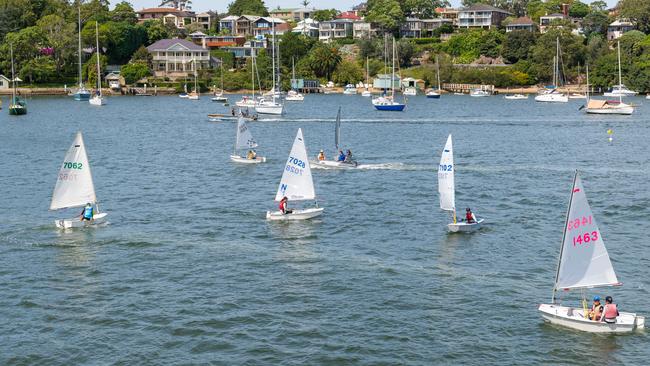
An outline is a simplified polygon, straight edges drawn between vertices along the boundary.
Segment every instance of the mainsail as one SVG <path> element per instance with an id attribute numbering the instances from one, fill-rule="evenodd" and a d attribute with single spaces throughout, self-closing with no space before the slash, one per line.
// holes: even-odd
<path id="1" fill-rule="evenodd" d="M 438 170 L 438 188 L 440 199 L 440 208 L 444 210 L 455 211 L 455 198 L 454 175 L 454 171 L 455 169 L 453 161 L 452 135 L 450 134 L 447 140 L 442 153 Z"/>
<path id="2" fill-rule="evenodd" d="M 87 203 L 96 203 L 96 197 L 90 168 L 81 132 L 78 132 L 73 143 L 65 155 L 64 161 L 59 171 L 57 180 L 52 197 L 50 210 L 55 210 L 64 208 L 84 206 Z"/>
<path id="3" fill-rule="evenodd" d="M 301 129 L 299 128 L 286 164 L 284 170 L 275 199 L 275 201 L 279 201 L 286 196 L 290 201 L 315 199 L 315 194 L 311 171 Z"/>
<path id="4" fill-rule="evenodd" d="M 257 142 L 254 139 L 244 119 L 240 116 L 238 120 L 236 140 L 235 149 L 250 149 L 254 148 L 258 146 Z"/>
<path id="5" fill-rule="evenodd" d="M 586 197 L 580 177 L 576 171 L 565 228 L 556 281 L 555 289 L 585 288 L 590 287 L 618 285 L 619 283 L 606 249 L 598 227 Z"/>

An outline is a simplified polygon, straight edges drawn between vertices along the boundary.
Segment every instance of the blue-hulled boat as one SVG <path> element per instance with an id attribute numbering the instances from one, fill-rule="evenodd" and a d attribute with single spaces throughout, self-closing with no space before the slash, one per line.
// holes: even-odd
<path id="1" fill-rule="evenodd" d="M 81 44 L 81 29 L 80 6 L 78 9 L 78 72 L 79 70 L 78 88 L 73 94 L 74 100 L 79 101 L 90 101 L 91 93 L 85 86 L 82 79 L 82 64 L 81 51 L 82 53 Z"/>
<path id="2" fill-rule="evenodd" d="M 395 75 L 395 40 L 393 36 L 392 62 L 391 90 L 391 95 L 387 96 L 383 95 L 377 98 L 372 98 L 372 103 L 377 110 L 382 111 L 403 111 L 406 106 L 406 103 L 399 103 L 395 101 L 395 89 L 394 85 Z M 406 101 L 406 97 L 404 97 L 404 101 Z"/>

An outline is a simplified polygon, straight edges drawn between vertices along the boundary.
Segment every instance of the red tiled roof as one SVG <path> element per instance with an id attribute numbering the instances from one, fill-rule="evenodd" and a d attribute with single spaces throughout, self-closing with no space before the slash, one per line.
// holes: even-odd
<path id="1" fill-rule="evenodd" d="M 361 17 L 357 16 L 354 12 L 348 11 L 347 11 L 339 14 L 339 15 L 335 18 L 340 19 L 361 20 Z"/>

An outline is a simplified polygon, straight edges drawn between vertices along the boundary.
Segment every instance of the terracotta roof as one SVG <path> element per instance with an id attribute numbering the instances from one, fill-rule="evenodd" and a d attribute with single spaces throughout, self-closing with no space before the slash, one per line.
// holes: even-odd
<path id="1" fill-rule="evenodd" d="M 181 10 L 174 8 L 145 8 L 136 12 L 138 13 L 179 13 L 182 11 Z"/>
<path id="2" fill-rule="evenodd" d="M 353 12 L 349 11 L 346 11 L 339 14 L 339 15 L 335 18 L 340 19 L 361 20 L 361 17 L 360 17 Z"/>
<path id="3" fill-rule="evenodd" d="M 510 25 L 532 25 L 534 24 L 532 20 L 528 17 L 520 17 L 507 24 Z"/>
<path id="4" fill-rule="evenodd" d="M 500 9 L 486 4 L 482 4 L 478 3 L 462 10 L 469 11 L 489 11 L 505 13 L 508 14 L 512 14 L 506 10 Z"/>

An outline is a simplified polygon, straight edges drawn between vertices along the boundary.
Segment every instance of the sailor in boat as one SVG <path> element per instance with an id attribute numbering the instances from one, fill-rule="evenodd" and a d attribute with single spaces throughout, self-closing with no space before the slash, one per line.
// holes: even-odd
<path id="1" fill-rule="evenodd" d="M 247 154 L 247 159 L 250 160 L 254 160 L 256 159 L 257 155 L 255 150 L 249 150 Z"/>
<path id="2" fill-rule="evenodd" d="M 279 208 L 283 215 L 284 214 L 290 214 L 294 211 L 292 210 L 287 208 L 288 203 L 288 199 L 285 195 L 280 201 L 279 206 Z"/>
<path id="3" fill-rule="evenodd" d="M 339 155 L 337 161 L 342 162 L 344 162 L 346 157 L 346 156 L 341 149 L 340 151 L 339 149 Z"/>
<path id="4" fill-rule="evenodd" d="M 344 157 L 344 162 L 349 163 L 353 163 L 352 154 L 351 150 L 349 148 L 346 152 L 345 159 Z"/>
<path id="5" fill-rule="evenodd" d="M 81 213 L 80 221 L 92 221 L 94 216 L 94 210 L 91 204 L 92 203 L 87 203 Z"/>
<path id="6" fill-rule="evenodd" d="M 471 210 L 470 208 L 466 208 L 466 221 L 468 224 L 477 222 L 476 221 L 474 215 Z"/>
<path id="7" fill-rule="evenodd" d="M 234 106 L 232 109 L 231 107 L 231 115 L 233 116 L 237 115 L 236 114 Z"/>
<path id="8" fill-rule="evenodd" d="M 617 305 L 613 303 L 613 299 L 610 295 L 605 298 L 605 306 L 601 316 L 600 321 L 604 321 L 605 323 L 616 324 L 616 318 L 620 315 L 617 309 Z"/>
<path id="9" fill-rule="evenodd" d="M 318 161 L 322 161 L 326 160 L 326 157 L 324 153 L 324 150 L 321 149 L 318 155 Z"/>
<path id="10" fill-rule="evenodd" d="M 600 302 L 600 297 L 596 295 L 593 299 L 593 303 L 591 308 L 588 314 L 588 319 L 591 320 L 596 321 L 600 320 L 601 317 L 603 312 L 603 307 L 601 303 Z"/>

